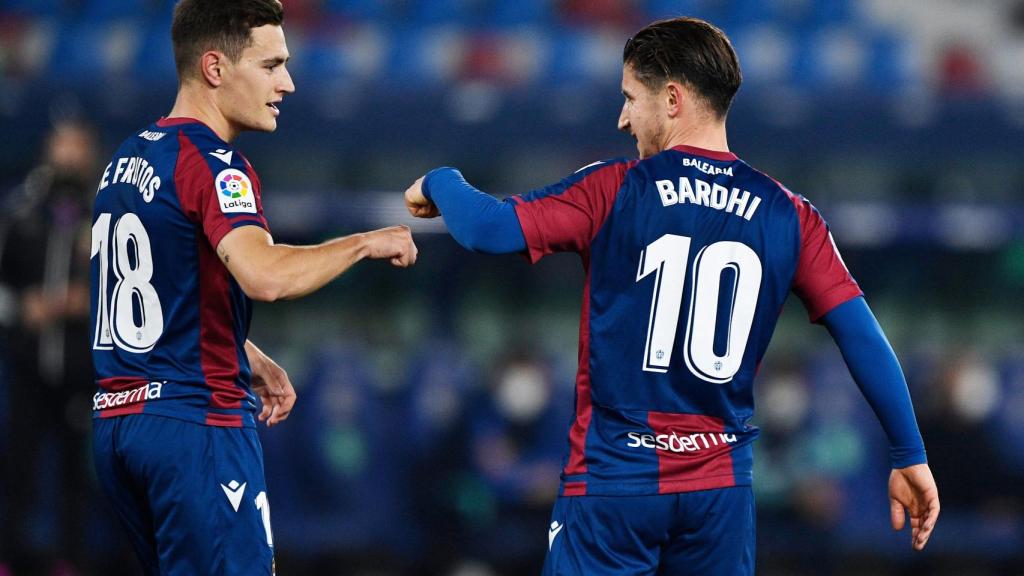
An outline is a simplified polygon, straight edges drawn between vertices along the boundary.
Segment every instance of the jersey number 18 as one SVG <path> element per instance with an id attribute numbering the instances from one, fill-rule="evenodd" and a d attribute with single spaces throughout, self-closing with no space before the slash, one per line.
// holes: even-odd
<path id="1" fill-rule="evenodd" d="M 129 212 L 120 217 L 115 223 L 112 238 L 110 233 L 111 213 L 101 213 L 92 227 L 91 257 L 99 256 L 98 301 L 96 309 L 96 331 L 93 345 L 94 349 L 109 350 L 115 346 L 131 353 L 145 353 L 152 349 L 164 330 L 162 309 L 157 292 L 151 282 L 154 268 L 149 236 L 137 215 Z M 112 271 L 115 283 L 109 302 L 107 295 L 108 275 Z"/>

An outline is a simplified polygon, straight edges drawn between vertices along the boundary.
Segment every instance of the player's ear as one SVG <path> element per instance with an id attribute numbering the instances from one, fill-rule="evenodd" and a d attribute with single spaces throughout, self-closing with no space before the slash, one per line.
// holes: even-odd
<path id="1" fill-rule="evenodd" d="M 688 96 L 682 85 L 676 82 L 668 81 L 665 86 L 663 97 L 666 107 L 666 112 L 670 118 L 675 118 L 681 113 L 684 104 L 682 100 Z"/>
<path id="2" fill-rule="evenodd" d="M 217 51 L 208 51 L 203 53 L 200 59 L 201 73 L 206 82 L 213 87 L 219 86 L 223 80 L 222 74 L 226 60 L 226 56 L 222 53 Z"/>

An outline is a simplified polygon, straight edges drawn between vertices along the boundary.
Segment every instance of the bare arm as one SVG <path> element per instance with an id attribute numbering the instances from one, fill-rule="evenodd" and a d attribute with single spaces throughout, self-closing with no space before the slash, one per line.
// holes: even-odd
<path id="1" fill-rule="evenodd" d="M 269 233 L 257 226 L 244 226 L 227 233 L 216 248 L 218 256 L 246 294 L 255 300 L 266 301 L 297 298 L 316 291 L 363 259 L 388 259 L 394 266 L 407 267 L 415 263 L 417 250 L 407 226 L 396 226 L 334 239 L 313 246 L 296 246 L 275 244 Z"/>
<path id="2" fill-rule="evenodd" d="M 269 428 L 287 419 L 296 401 L 296 394 L 287 374 L 280 366 L 258 348 L 250 340 L 246 340 L 245 349 L 250 365 L 252 376 L 252 387 L 255 393 L 259 395 L 262 403 L 262 410 L 259 416 L 259 421 L 265 421 Z"/>

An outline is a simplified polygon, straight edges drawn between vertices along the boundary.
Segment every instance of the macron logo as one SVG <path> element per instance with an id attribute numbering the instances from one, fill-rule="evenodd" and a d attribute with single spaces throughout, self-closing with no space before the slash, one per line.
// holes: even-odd
<path id="1" fill-rule="evenodd" d="M 229 500 L 235 512 L 237 513 L 246 487 L 246 483 L 239 484 L 237 481 L 233 480 L 227 486 L 221 484 L 222 489 Z"/>
<path id="2" fill-rule="evenodd" d="M 220 149 L 208 153 L 211 155 L 221 160 L 226 164 L 230 165 L 232 160 L 233 151 Z"/>
<path id="3" fill-rule="evenodd" d="M 553 521 L 550 526 L 548 537 L 549 539 L 549 552 L 551 549 L 554 541 L 557 536 L 564 527 L 564 524 L 560 524 L 556 521 Z"/>

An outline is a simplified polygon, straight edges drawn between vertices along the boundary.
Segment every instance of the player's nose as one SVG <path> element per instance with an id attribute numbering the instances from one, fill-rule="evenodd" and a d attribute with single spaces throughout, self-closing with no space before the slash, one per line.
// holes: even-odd
<path id="1" fill-rule="evenodd" d="M 292 78 L 286 67 L 283 71 L 284 72 L 282 80 L 278 88 L 279 91 L 288 94 L 295 93 L 295 86 Z"/>
<path id="2" fill-rule="evenodd" d="M 618 130 L 625 132 L 629 132 L 630 128 L 630 124 L 625 104 L 624 104 L 619 116 L 617 126 Z"/>

